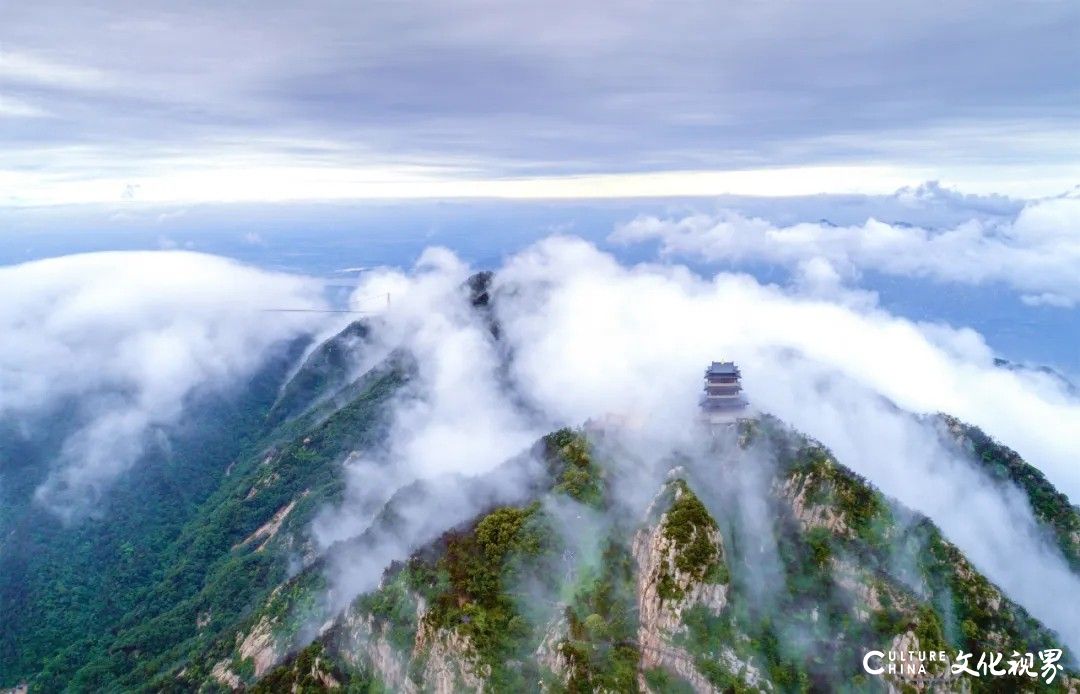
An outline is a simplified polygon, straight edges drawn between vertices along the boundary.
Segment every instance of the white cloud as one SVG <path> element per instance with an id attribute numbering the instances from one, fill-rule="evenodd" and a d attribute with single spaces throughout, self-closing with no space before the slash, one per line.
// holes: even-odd
<path id="1" fill-rule="evenodd" d="M 167 146 L 159 155 L 153 146 L 140 151 L 138 161 L 125 161 L 101 173 L 101 153 L 92 147 L 37 147 L 12 154 L 11 163 L 27 163 L 19 168 L 0 169 L 0 183 L 4 183 L 0 206 L 23 207 L 109 203 L 134 197 L 143 204 L 189 204 L 205 202 L 267 202 L 337 200 L 485 199 L 548 200 L 712 197 L 718 195 L 758 196 L 883 195 L 900 190 L 915 190 L 931 171 L 928 167 L 848 164 L 714 170 L 680 170 L 533 176 L 477 176 L 475 163 L 463 158 L 431 164 L 403 164 L 400 157 L 367 153 L 344 157 L 335 151 L 315 166 L 273 149 L 311 147 L 307 142 L 268 142 L 260 149 L 227 141 L 210 146 L 192 145 L 180 156 Z M 1030 197 L 1058 194 L 1077 180 L 1075 170 L 1054 171 L 1049 166 L 1040 172 L 1002 168 L 992 180 L 972 180 L 962 171 L 955 172 L 964 189 L 982 193 L 1001 192 Z"/>
<path id="2" fill-rule="evenodd" d="M 1071 308 L 1075 306 L 1077 302 L 1073 298 L 1050 292 L 1045 292 L 1040 294 L 1025 294 L 1021 296 L 1021 301 L 1026 305 L 1035 307 L 1042 306 L 1061 308 Z"/>
<path id="3" fill-rule="evenodd" d="M 845 279 L 827 259 L 820 257 L 813 257 L 798 262 L 793 271 L 792 284 L 802 295 L 829 300 L 854 307 L 870 308 L 877 304 L 879 298 L 875 292 L 853 289 L 845 286 Z"/>
<path id="4" fill-rule="evenodd" d="M 430 248 L 419 258 L 412 276 L 387 268 L 366 273 L 353 295 L 353 305 L 367 305 L 383 313 L 375 317 L 367 359 L 404 347 L 417 359 L 418 375 L 409 393 L 395 404 L 388 449 L 370 457 L 351 459 L 348 465 L 352 502 L 338 515 L 321 520 L 317 531 L 324 545 L 357 533 L 394 489 L 417 480 L 457 473 L 474 474 L 486 472 L 523 450 L 545 431 L 532 423 L 508 400 L 499 379 L 499 353 L 488 328 L 469 304 L 466 282 L 470 269 L 446 249 Z M 387 308 L 371 297 L 393 297 Z"/>
<path id="5" fill-rule="evenodd" d="M 615 412 L 636 423 L 627 446 L 655 462 L 673 450 L 700 450 L 700 433 L 695 426 L 702 367 L 712 359 L 733 358 L 742 366 L 747 392 L 756 407 L 777 415 L 833 448 L 840 460 L 906 504 L 930 516 L 990 578 L 1075 647 L 1080 646 L 1080 607 L 1063 606 L 1058 596 L 1080 591 L 1080 582 L 1045 539 L 1023 497 L 992 485 L 940 438 L 936 429 L 911 414 L 946 411 L 983 427 L 1017 449 L 1065 492 L 1080 496 L 1080 477 L 1073 463 L 1080 446 L 1080 404 L 1052 380 L 1029 372 L 998 369 L 982 339 L 974 331 L 914 324 L 858 302 L 844 304 L 789 294 L 741 275 L 721 274 L 708 281 L 681 267 L 645 265 L 627 268 L 583 240 L 552 237 L 509 259 L 496 275 L 495 308 L 503 338 L 502 351 L 465 307 L 461 287 L 468 270 L 444 250 L 429 254 L 416 274 L 378 273 L 358 292 L 393 292 L 394 305 L 380 317 L 385 349 L 401 345 L 417 351 L 422 372 L 419 402 L 404 402 L 398 410 L 390 464 L 370 479 L 362 466 L 351 484 L 355 498 L 370 502 L 371 479 L 394 486 L 418 477 L 432 479 L 445 472 L 480 473 L 542 431 Z M 370 515 L 344 517 L 340 538 L 360 531 Z M 650 494 L 648 475 L 633 464 L 640 494 Z M 809 270 L 828 289 L 833 279 L 827 267 Z M 407 473 L 388 481 L 386 471 L 397 464 Z M 511 358 L 505 377 L 499 377 L 500 357 Z M 1009 557 L 1023 551 L 1023 563 Z"/>
<path id="6" fill-rule="evenodd" d="M 17 83 L 27 83 L 36 85 L 57 86 L 78 89 L 100 88 L 109 85 L 112 81 L 107 74 L 98 69 L 54 60 L 39 54 L 20 50 L 2 49 L 0 53 L 0 80 Z"/>
<path id="7" fill-rule="evenodd" d="M 50 115 L 47 111 L 27 101 L 13 98 L 9 96 L 0 95 L 0 117 L 25 118 L 35 118 L 46 117 Z"/>
<path id="8" fill-rule="evenodd" d="M 817 166 L 719 171 L 679 171 L 561 176 L 480 178 L 465 163 L 447 162 L 443 167 L 403 165 L 388 157 L 374 159 L 367 155 L 351 162 L 327 161 L 317 166 L 299 164 L 280 154 L 255 151 L 232 152 L 224 145 L 204 151 L 189 147 L 182 162 L 170 154 L 155 158 L 143 153 L 141 164 L 115 176 L 102 175 L 97 151 L 66 148 L 37 148 L 21 157 L 36 162 L 51 161 L 64 171 L 0 169 L 0 182 L 6 182 L 0 204 L 14 206 L 103 203 L 136 197 L 141 203 L 174 204 L 212 201 L 239 202 L 326 200 L 451 198 L 568 199 L 700 196 L 724 193 L 744 195 L 799 195 L 825 193 L 884 193 L 920 179 L 926 172 L 885 167 L 857 166 Z M 71 175 L 74 167 L 82 169 L 78 175 Z"/>
<path id="9" fill-rule="evenodd" d="M 872 219 L 859 226 L 832 226 L 822 223 L 802 223 L 781 227 L 759 218 L 747 218 L 735 212 L 695 214 L 679 218 L 640 217 L 616 229 L 609 239 L 617 243 L 659 242 L 664 256 L 699 256 L 709 261 L 766 262 L 797 268 L 809 262 L 820 263 L 824 261 L 841 274 L 850 278 L 862 270 L 967 284 L 1006 283 L 1027 297 L 1025 303 L 1070 307 L 1080 298 L 1080 196 L 1074 194 L 1030 202 L 1011 221 L 997 222 L 976 219 L 942 230 L 891 224 Z"/>
<path id="10" fill-rule="evenodd" d="M 61 257 L 0 268 L 0 291 L 6 299 L 0 309 L 0 417 L 43 421 L 67 402 L 77 403 L 77 425 L 67 438 L 46 482 L 37 490 L 37 499 L 64 517 L 72 518 L 93 510 L 95 500 L 142 453 L 144 436 L 152 427 L 177 421 L 186 396 L 201 387 L 227 387 L 259 365 L 273 343 L 295 336 L 312 324 L 313 314 L 266 314 L 263 308 L 319 306 L 318 286 L 304 278 L 264 272 L 216 257 L 186 252 L 109 252 Z"/>
<path id="11" fill-rule="evenodd" d="M 1080 403 L 1057 384 L 1036 374 L 995 369 L 989 350 L 974 331 L 917 325 L 882 312 L 793 296 L 744 276 L 722 274 L 707 282 L 678 267 L 639 266 L 627 269 L 582 241 L 550 238 L 511 260 L 500 274 L 496 306 L 513 359 L 512 374 L 522 391 L 555 422 L 577 422 L 607 411 L 633 413 L 650 445 L 662 449 L 690 445 L 702 367 L 712 359 L 734 358 L 743 370 L 746 389 L 755 406 L 775 414 L 832 447 L 842 461 L 898 499 L 934 519 L 978 567 L 1075 647 L 1080 645 L 1080 608 L 1062 607 L 1058 596 L 1080 590 L 1080 581 L 1042 537 L 1025 500 L 991 486 L 939 439 L 936 430 L 909 414 L 945 411 L 981 426 L 1015 448 L 1073 498 L 1080 496 L 1080 476 L 1074 461 L 1080 446 Z M 1025 562 L 1010 559 L 1023 551 Z"/>
<path id="12" fill-rule="evenodd" d="M 499 277 L 500 282 L 553 285 L 538 315 L 537 308 L 504 301 L 501 319 L 508 334 L 522 342 L 514 347 L 519 369 L 535 358 L 539 375 L 529 390 L 544 404 L 549 397 L 571 421 L 578 421 L 616 400 L 630 406 L 660 413 L 673 409 L 662 400 L 694 407 L 693 399 L 679 395 L 695 385 L 699 365 L 724 354 L 744 361 L 758 353 L 761 366 L 745 363 L 749 383 L 759 367 L 765 383 L 769 382 L 774 350 L 793 350 L 835 369 L 912 412 L 945 411 L 982 426 L 1020 450 L 1071 496 L 1080 498 L 1080 477 L 1073 462 L 1080 445 L 1080 404 L 1035 373 L 996 369 L 989 350 L 973 331 L 918 325 L 880 311 L 858 311 L 826 301 L 794 298 L 776 288 L 763 286 L 746 276 L 721 274 L 708 283 L 679 267 L 643 266 L 625 270 L 612 258 L 581 241 L 548 240 L 512 260 Z M 584 377 L 593 373 L 598 382 L 618 373 L 667 374 L 659 384 L 653 377 L 613 378 L 619 393 L 582 386 Z M 1055 436 L 1046 436 L 1046 422 L 1055 422 Z M 687 412 L 678 410 L 673 416 L 681 420 Z"/>

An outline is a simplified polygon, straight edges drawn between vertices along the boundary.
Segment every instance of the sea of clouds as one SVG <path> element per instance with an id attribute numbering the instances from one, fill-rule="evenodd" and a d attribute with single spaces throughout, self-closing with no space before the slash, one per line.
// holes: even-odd
<path id="1" fill-rule="evenodd" d="M 469 307 L 465 284 L 471 270 L 447 249 L 430 249 L 412 271 L 388 269 L 368 273 L 357 294 L 392 293 L 395 304 L 377 319 L 376 344 L 383 352 L 403 346 L 419 357 L 419 402 L 411 397 L 397 414 L 389 449 L 380 460 L 358 461 L 351 487 L 369 501 L 365 514 L 324 518 L 327 543 L 361 531 L 378 505 L 370 503 L 371 481 L 392 482 L 378 494 L 384 498 L 395 485 L 451 473 L 471 475 L 489 471 L 548 430 L 611 414 L 635 423 L 633 448 L 650 448 L 652 459 L 695 447 L 697 401 L 703 367 L 712 359 L 734 359 L 741 367 L 748 396 L 757 410 L 772 413 L 829 446 L 841 461 L 908 506 L 929 516 L 995 582 L 1076 648 L 1080 646 L 1080 607 L 1060 599 L 1080 589 L 1080 581 L 1034 520 L 1029 504 L 1016 490 L 993 484 L 941 438 L 934 424 L 916 415 L 948 412 L 986 429 L 1020 452 L 1074 499 L 1080 492 L 1075 456 L 1080 447 L 1080 403 L 1058 380 L 1036 371 L 1000 369 L 981 337 L 970 330 L 915 323 L 880 310 L 868 299 L 844 301 L 761 283 L 747 275 L 724 273 L 705 278 L 675 264 L 626 265 L 582 239 L 554 236 L 510 257 L 494 276 L 493 313 L 501 338 L 495 341 L 484 318 Z M 345 592 L 372 589 L 379 576 L 367 575 Z M 454 508 L 455 523 L 469 516 Z"/>
<path id="2" fill-rule="evenodd" d="M 632 446 L 654 460 L 696 446 L 694 423 L 703 367 L 713 359 L 738 361 L 753 408 L 774 414 L 830 447 L 842 462 L 906 505 L 929 516 L 997 584 L 1080 651 L 1080 604 L 1061 597 L 1080 593 L 1080 581 L 1036 524 L 1027 501 L 1014 490 L 989 483 L 918 415 L 946 412 L 979 426 L 1016 450 L 1073 499 L 1080 497 L 1080 402 L 1061 380 L 1036 370 L 1000 368 L 980 334 L 962 327 L 915 322 L 888 312 L 856 284 L 860 270 L 922 275 L 944 282 L 1005 283 L 1035 302 L 1054 303 L 1067 312 L 1080 295 L 1075 195 L 1030 203 L 1002 222 L 975 221 L 939 231 L 873 222 L 841 228 L 821 223 L 780 226 L 727 213 L 671 219 L 641 218 L 616 228 L 614 242 L 660 241 L 663 259 L 631 266 L 581 238 L 554 235 L 506 257 L 494 274 L 490 314 L 472 307 L 467 281 L 474 269 L 446 248 L 429 248 L 412 268 L 382 268 L 363 273 L 355 298 L 390 295 L 393 301 L 368 317 L 373 326 L 363 358 L 371 363 L 401 348 L 415 356 L 419 371 L 409 394 L 396 402 L 386 447 L 347 459 L 345 503 L 318 516 L 314 535 L 325 550 L 364 531 L 387 498 L 416 480 L 431 481 L 440 492 L 402 513 L 416 520 L 366 552 L 380 561 L 354 565 L 340 591 L 346 596 L 375 586 L 386 558 L 401 557 L 442 529 L 466 519 L 500 493 L 471 496 L 461 477 L 489 472 L 554 428 L 614 414 L 635 423 Z M 155 423 L 179 420 L 186 395 L 209 384 L 233 384 L 259 367 L 273 345 L 300 335 L 332 331 L 330 319 L 315 313 L 266 313 L 262 307 L 320 308 L 320 283 L 189 251 L 71 255 L 0 269 L 0 287 L 9 299 L 0 310 L 0 416 L 26 422 L 65 403 L 77 403 L 86 421 L 65 440 L 35 498 L 69 521 L 87 513 L 139 458 L 145 436 Z M 792 283 L 780 287 L 737 272 L 698 273 L 671 260 L 683 254 L 715 259 L 779 262 L 796 269 Z M 502 491 L 510 498 L 521 479 Z"/>

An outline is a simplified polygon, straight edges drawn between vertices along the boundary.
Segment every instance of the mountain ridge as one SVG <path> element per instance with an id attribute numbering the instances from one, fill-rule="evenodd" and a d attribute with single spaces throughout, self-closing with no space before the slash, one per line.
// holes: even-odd
<path id="1" fill-rule="evenodd" d="M 270 396 L 244 414 L 243 445 L 232 457 L 210 458 L 216 484 L 136 586 L 131 608 L 44 659 L 37 668 L 25 664 L 0 679 L 7 686 L 25 680 L 32 691 L 308 690 L 339 687 L 367 692 L 390 688 L 527 690 L 537 683 L 554 690 L 803 690 L 838 686 L 924 688 L 928 683 L 864 677 L 857 660 L 862 648 L 1049 648 L 1055 637 L 974 568 L 930 520 L 899 505 L 836 460 L 828 450 L 767 414 L 746 419 L 696 449 L 674 453 L 654 470 L 643 463 L 610 420 L 557 430 L 488 474 L 419 480 L 393 491 L 366 527 L 349 539 L 321 547 L 311 533 L 316 516 L 344 502 L 346 460 L 384 451 L 394 406 L 418 397 L 416 358 L 401 349 L 384 354 L 373 345 L 378 323 L 366 320 L 351 323 L 311 351 Z M 1018 487 L 1076 572 L 1077 508 L 1032 466 L 976 428 L 942 414 L 943 433 L 996 483 Z M 495 341 L 500 339 L 491 275 L 476 275 L 461 289 Z M 653 485 L 655 508 L 624 500 L 626 491 Z M 533 606 L 516 595 L 522 575 L 530 575 Z M 363 590 L 347 586 L 365 554 L 382 564 L 361 563 Z M 418 519 L 410 507 L 455 510 Z M 470 564 L 469 552 L 487 553 L 489 568 Z M 1023 680 L 1000 679 L 998 686 L 1027 686 Z M 946 679 L 934 685 L 962 688 L 962 680 Z M 1076 686 L 1072 668 L 1057 682 Z"/>
<path id="2" fill-rule="evenodd" d="M 659 625 L 681 625 L 690 642 L 722 627 L 715 623 L 716 612 L 722 610 L 730 594 L 707 586 L 731 583 L 724 557 L 721 539 L 708 539 L 708 528 L 718 527 L 679 473 L 662 490 L 693 510 L 676 510 L 670 503 L 663 515 L 677 517 L 692 530 L 682 532 L 685 545 L 695 549 L 666 559 L 671 574 L 656 569 L 664 561 L 643 559 L 644 547 L 653 547 L 652 555 L 664 555 L 678 542 L 667 549 L 655 525 L 643 536 L 640 528 L 632 541 L 609 547 L 606 565 L 619 566 L 618 556 L 632 556 L 642 573 L 657 575 L 637 598 L 641 622 L 652 626 L 628 631 L 615 620 L 610 624 L 600 612 L 549 618 L 534 661 L 563 672 L 545 686 L 578 690 L 653 688 L 650 684 L 682 678 L 697 691 L 734 686 L 763 687 L 770 681 L 781 690 L 809 685 L 811 675 L 788 663 L 772 663 L 771 677 L 760 674 L 751 659 L 741 660 L 731 651 L 719 661 L 742 665 L 719 671 L 715 662 L 689 656 L 685 648 L 660 635 Z M 487 616 L 484 608 L 498 603 L 489 596 L 464 597 L 465 620 L 447 633 L 447 614 L 431 606 L 447 599 L 418 592 L 424 586 L 431 587 L 431 573 L 440 562 L 431 563 L 431 556 L 453 556 L 459 531 L 451 531 L 436 543 L 388 571 L 379 590 L 362 596 L 309 646 L 278 669 L 268 670 L 266 661 L 253 673 L 278 687 L 287 682 L 338 682 L 359 677 L 362 685 L 408 691 L 410 687 L 448 691 L 483 688 L 518 690 L 523 681 L 504 682 L 491 633 L 481 627 Z M 1035 647 L 1028 638 L 1052 639 L 1047 632 L 975 570 L 926 518 L 919 518 L 909 534 L 930 546 L 931 568 L 954 589 L 960 586 L 965 602 L 964 620 L 945 626 L 933 601 L 920 603 L 903 584 L 882 587 L 858 567 L 839 562 L 852 586 L 860 586 L 865 603 L 879 605 L 877 612 L 864 616 L 870 629 L 884 632 L 904 626 L 891 637 L 913 646 L 946 646 L 948 629 L 960 634 L 965 648 Z M 864 550 L 878 539 L 873 519 L 885 509 L 875 507 L 883 498 L 854 474 L 838 465 L 820 446 L 812 445 L 799 450 L 791 476 L 775 490 L 791 504 L 793 517 L 805 527 L 810 555 L 816 561 L 830 562 L 836 537 L 862 544 Z M 559 489 L 566 472 L 594 465 L 582 457 L 582 436 L 565 430 L 544 440 L 549 453 L 553 440 L 564 442 L 559 453 L 577 461 L 555 477 L 552 491 L 572 498 L 588 487 L 587 478 L 569 475 L 586 484 Z M 623 635 L 618 643 L 608 643 L 607 656 L 612 662 L 598 663 L 572 639 L 555 639 L 552 630 L 583 636 L 591 629 Z M 521 527 L 541 509 L 535 500 L 527 507 L 500 507 L 473 525 L 474 541 L 483 536 L 483 524 L 498 516 L 515 518 Z M 833 505 L 807 502 L 821 491 L 818 482 L 826 480 L 838 500 Z M 664 601 L 688 602 L 689 624 L 662 608 Z M 536 555 L 542 541 L 535 537 L 510 543 L 527 557 Z M 619 658 L 631 658 L 632 643 L 639 643 L 636 659 L 641 666 L 619 671 Z M 511 623 L 522 615 L 500 616 L 502 627 L 512 633 Z M 819 671 L 817 684 L 837 684 Z M 888 596 L 895 608 L 881 608 L 882 596 Z M 345 658 L 344 664 L 332 665 L 334 652 Z M 297 668 L 297 661 L 304 659 L 314 669 Z M 223 666 L 220 671 L 228 682 L 234 674 Z M 413 656 L 398 653 L 411 643 Z M 421 567 L 428 583 L 414 577 Z M 710 551 L 721 557 L 714 563 L 709 561 Z M 520 551 L 519 541 L 529 548 Z M 984 611 L 995 603 L 994 612 Z M 681 520 L 689 515 L 695 522 Z"/>

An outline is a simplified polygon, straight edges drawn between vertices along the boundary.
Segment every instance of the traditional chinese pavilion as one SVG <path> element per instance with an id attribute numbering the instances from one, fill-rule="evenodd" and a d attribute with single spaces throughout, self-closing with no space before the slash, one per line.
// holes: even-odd
<path id="1" fill-rule="evenodd" d="M 747 408 L 747 402 L 742 393 L 741 374 L 734 362 L 714 362 L 705 370 L 704 383 L 704 393 L 700 401 L 700 406 L 704 416 L 712 423 L 731 421 Z"/>

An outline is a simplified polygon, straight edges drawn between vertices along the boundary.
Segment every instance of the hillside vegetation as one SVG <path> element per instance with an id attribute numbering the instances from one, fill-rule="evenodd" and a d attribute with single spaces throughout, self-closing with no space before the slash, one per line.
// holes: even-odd
<path id="1" fill-rule="evenodd" d="M 702 449 L 671 453 L 658 463 L 621 443 L 627 424 L 593 423 L 552 432 L 485 475 L 419 480 L 393 491 L 359 534 L 327 547 L 314 540 L 313 520 L 346 503 L 347 461 L 385 453 L 396 407 L 417 400 L 418 365 L 410 354 L 375 350 L 371 325 L 358 321 L 321 345 L 288 344 L 250 381 L 231 391 L 192 398 L 184 425 L 162 430 L 141 464 L 84 521 L 67 526 L 29 501 L 70 418 L 60 411 L 41 434 L 0 431 L 5 474 L 0 519 L 0 687 L 24 684 L 33 692 L 134 691 L 587 692 L 1017 691 L 1048 688 L 1026 677 L 957 678 L 936 662 L 922 677 L 869 677 L 860 664 L 866 650 L 1035 652 L 1061 643 L 978 571 L 930 520 L 896 503 L 843 465 L 824 447 L 769 416 L 750 417 L 720 432 L 701 432 Z M 1080 513 L 1038 471 L 978 429 L 941 415 L 942 434 L 995 483 L 1021 489 L 1048 535 L 1080 571 Z M 489 274 L 480 274 L 464 288 L 492 340 L 499 341 Z M 1069 669 L 1048 690 L 1069 691 L 1078 681 Z M 359 585 L 342 576 L 378 559 Z M 457 516 L 439 507 L 458 498 Z"/>

